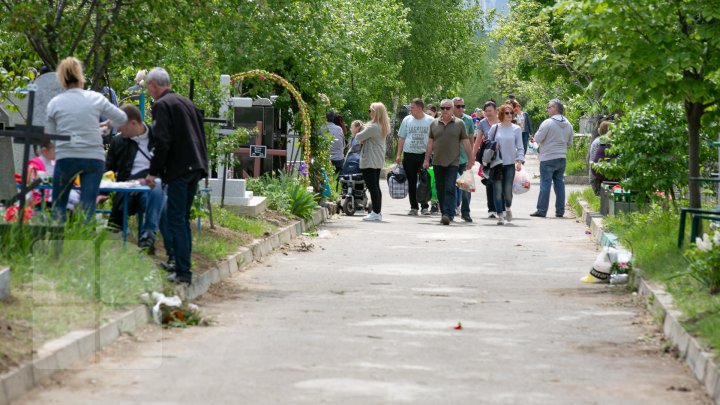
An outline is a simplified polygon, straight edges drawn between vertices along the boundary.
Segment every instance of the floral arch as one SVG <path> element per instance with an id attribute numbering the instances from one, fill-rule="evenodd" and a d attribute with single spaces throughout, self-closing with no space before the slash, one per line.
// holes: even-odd
<path id="1" fill-rule="evenodd" d="M 304 160 L 309 166 L 311 159 L 310 137 L 312 133 L 310 114 L 308 108 L 301 95 L 294 86 L 281 76 L 264 70 L 257 69 L 235 74 L 231 76 L 231 82 L 234 84 L 242 81 L 247 78 L 256 78 L 262 80 L 270 80 L 288 90 L 296 101 L 298 106 L 303 134 L 301 140 L 303 146 Z"/>

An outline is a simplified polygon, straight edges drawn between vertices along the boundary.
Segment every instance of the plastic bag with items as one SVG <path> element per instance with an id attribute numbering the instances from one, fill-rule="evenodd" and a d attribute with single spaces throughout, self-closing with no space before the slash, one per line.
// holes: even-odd
<path id="1" fill-rule="evenodd" d="M 387 177 L 388 186 L 390 193 L 391 198 L 396 199 L 403 199 L 407 196 L 409 189 L 409 182 L 408 184 L 406 173 L 402 166 L 392 166 L 388 172 Z"/>
<path id="2" fill-rule="evenodd" d="M 457 178 L 456 182 L 456 186 L 462 190 L 470 192 L 475 192 L 476 190 L 475 182 L 474 177 L 472 170 L 465 170 L 462 175 Z"/>
<path id="3" fill-rule="evenodd" d="M 520 171 L 515 173 L 515 176 L 513 182 L 513 194 L 521 194 L 525 193 L 530 190 L 530 177 L 528 173 L 524 167 Z"/>

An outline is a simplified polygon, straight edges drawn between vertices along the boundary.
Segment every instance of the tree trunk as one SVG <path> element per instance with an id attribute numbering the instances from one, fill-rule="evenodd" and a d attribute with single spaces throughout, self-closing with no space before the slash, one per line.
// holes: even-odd
<path id="1" fill-rule="evenodd" d="M 396 152 L 394 148 L 396 135 L 395 132 L 395 126 L 398 113 L 399 103 L 399 89 L 396 89 L 393 95 L 392 115 L 390 117 L 390 127 L 391 133 L 387 136 L 386 141 L 386 157 L 390 158 L 394 160 L 395 154 Z"/>
<path id="2" fill-rule="evenodd" d="M 705 109 L 704 104 L 685 100 L 685 109 L 688 128 L 688 155 L 689 159 L 688 163 L 689 185 L 689 206 L 692 208 L 701 208 L 700 191 L 700 185 L 698 181 L 692 179 L 700 176 L 700 135 L 701 119 Z"/>

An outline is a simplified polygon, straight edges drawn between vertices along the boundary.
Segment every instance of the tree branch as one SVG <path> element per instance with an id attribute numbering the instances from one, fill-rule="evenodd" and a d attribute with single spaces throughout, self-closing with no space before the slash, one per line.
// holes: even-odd
<path id="1" fill-rule="evenodd" d="M 68 53 L 71 55 L 74 54 L 81 40 L 84 36 L 84 33 L 88 25 L 93 12 L 94 8 L 98 7 L 98 0 L 93 0 L 89 8 L 82 25 L 70 48 Z M 87 1 L 83 1 L 81 6 L 88 2 Z"/>
<path id="2" fill-rule="evenodd" d="M 66 4 L 66 0 L 60 0 L 57 6 L 57 9 L 55 18 L 53 24 L 54 27 L 58 27 L 60 24 Z"/>
<path id="3" fill-rule="evenodd" d="M 107 22 L 100 28 L 99 8 L 97 8 L 96 31 L 93 40 L 93 44 L 91 48 L 87 54 L 86 60 L 89 60 L 93 53 L 98 52 L 98 48 L 102 42 L 102 38 L 105 34 L 109 28 L 112 23 L 116 21 L 119 13 L 123 5 L 123 0 L 118 0 L 111 11 L 112 18 L 107 19 Z"/>

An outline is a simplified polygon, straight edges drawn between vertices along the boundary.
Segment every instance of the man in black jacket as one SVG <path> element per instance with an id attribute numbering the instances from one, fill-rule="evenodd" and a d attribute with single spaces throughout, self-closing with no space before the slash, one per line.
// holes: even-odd
<path id="1" fill-rule="evenodd" d="M 202 113 L 190 100 L 175 93 L 169 88 L 169 75 L 165 69 L 157 67 L 149 72 L 145 79 L 148 93 L 155 101 L 152 111 L 155 139 L 155 153 L 151 161 L 149 172 L 146 178 L 148 186 L 155 187 L 156 178 L 161 176 L 167 188 L 167 208 L 168 230 L 172 238 L 175 256 L 175 268 L 169 279 L 177 282 L 190 284 L 192 280 L 191 263 L 192 239 L 190 228 L 190 212 L 197 190 L 199 180 L 208 175 L 208 155 Z"/>
<path id="2" fill-rule="evenodd" d="M 145 178 L 149 171 L 154 148 L 154 130 L 142 121 L 140 111 L 134 105 L 126 104 L 120 107 L 128 115 L 128 122 L 118 128 L 119 134 L 112 138 L 106 159 L 106 170 L 115 172 L 117 181 L 137 180 L 142 184 L 146 183 Z M 148 193 L 131 194 L 129 204 L 129 215 L 142 209 L 145 218 L 138 243 L 139 248 L 147 249 L 149 254 L 154 254 L 154 247 L 157 231 L 163 226 L 162 215 L 166 200 L 162 187 L 156 187 Z M 118 194 L 114 200 L 110 223 L 121 228 L 123 224 L 122 208 L 126 194 Z M 166 232 L 162 228 L 166 249 L 169 247 Z M 172 258 L 172 252 L 168 249 L 168 255 Z M 160 183 L 160 179 L 156 179 L 156 183 Z"/>

